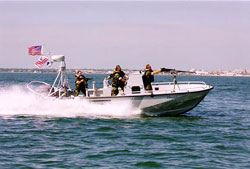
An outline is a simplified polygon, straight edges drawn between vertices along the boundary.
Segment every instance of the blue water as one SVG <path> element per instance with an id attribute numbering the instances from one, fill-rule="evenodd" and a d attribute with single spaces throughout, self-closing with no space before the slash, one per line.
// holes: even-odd
<path id="1" fill-rule="evenodd" d="M 96 105 L 75 101 L 69 102 L 54 100 L 43 100 L 29 93 L 24 85 L 31 80 L 41 80 L 51 83 L 56 75 L 50 74 L 0 73 L 0 168 L 226 168 L 250 168 L 250 77 L 213 77 L 181 76 L 178 80 L 188 80 L 203 81 L 215 87 L 198 106 L 183 116 L 175 117 L 144 117 L 140 115 L 141 111 L 132 109 L 127 105 Z M 104 75 L 87 75 L 95 79 L 97 87 L 101 87 Z M 171 76 L 156 76 L 156 81 L 172 80 Z M 73 85 L 75 75 L 69 75 L 69 79 Z"/>

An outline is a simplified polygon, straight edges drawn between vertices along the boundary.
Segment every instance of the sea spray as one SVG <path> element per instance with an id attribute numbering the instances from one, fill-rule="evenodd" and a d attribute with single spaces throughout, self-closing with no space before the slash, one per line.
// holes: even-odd
<path id="1" fill-rule="evenodd" d="M 34 116 L 57 117 L 68 117 L 72 118 L 76 117 L 99 118 L 134 118 L 139 116 L 141 112 L 139 109 L 134 109 L 129 102 L 109 103 L 102 104 L 98 103 L 91 103 L 84 99 L 74 98 L 76 99 L 58 99 L 51 97 L 42 97 L 33 93 L 29 92 L 24 85 L 11 85 L 13 86 L 4 87 L 0 89 L 0 116 L 6 116 L 4 117 L 13 116 Z"/>

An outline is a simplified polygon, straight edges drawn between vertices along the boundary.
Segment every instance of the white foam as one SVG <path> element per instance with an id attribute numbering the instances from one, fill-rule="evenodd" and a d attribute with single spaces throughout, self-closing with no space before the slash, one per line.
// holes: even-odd
<path id="1" fill-rule="evenodd" d="M 61 100 L 63 99 L 47 98 L 41 97 L 30 92 L 25 89 L 25 86 L 15 85 L 16 86 L 5 87 L 0 90 L 0 116 L 34 116 L 57 117 L 76 117 L 99 118 L 134 118 L 139 116 L 141 112 L 139 109 L 133 109 L 131 105 L 127 102 L 116 104 L 118 103 L 109 103 L 105 104 L 91 103 L 86 100 L 82 99 L 67 99 Z"/>

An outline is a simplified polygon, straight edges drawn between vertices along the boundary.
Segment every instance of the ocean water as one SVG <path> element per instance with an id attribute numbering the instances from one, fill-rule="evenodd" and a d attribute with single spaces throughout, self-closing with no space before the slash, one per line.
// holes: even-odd
<path id="1" fill-rule="evenodd" d="M 130 105 L 124 104 L 115 105 L 111 104 L 100 105 L 87 103 L 77 100 L 66 100 L 42 99 L 27 91 L 25 84 L 32 80 L 40 80 L 52 83 L 57 74 L 0 73 L 0 168 L 226 168 L 250 168 L 250 77 L 211 77 L 179 76 L 178 80 L 188 80 L 203 81 L 215 87 L 197 107 L 184 115 L 175 117 L 147 117 L 141 116 L 141 111 L 132 109 Z M 97 87 L 101 87 L 104 75 L 86 75 L 95 79 Z M 156 81 L 172 81 L 172 76 L 156 76 Z M 74 82 L 74 75 L 68 75 L 72 86 Z"/>

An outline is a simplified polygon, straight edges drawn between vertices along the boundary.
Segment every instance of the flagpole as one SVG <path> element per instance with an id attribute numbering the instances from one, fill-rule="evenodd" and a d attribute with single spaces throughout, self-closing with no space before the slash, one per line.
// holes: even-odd
<path id="1" fill-rule="evenodd" d="M 46 50 L 46 54 L 50 57 L 50 52 L 47 48 L 45 44 L 41 45 L 44 47 L 42 48 L 44 52 L 44 48 Z"/>
<path id="2" fill-rule="evenodd" d="M 44 45 L 43 43 L 41 51 L 41 55 L 44 55 Z"/>

